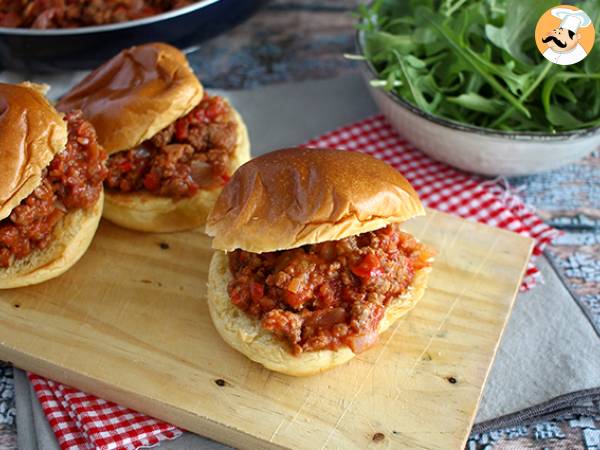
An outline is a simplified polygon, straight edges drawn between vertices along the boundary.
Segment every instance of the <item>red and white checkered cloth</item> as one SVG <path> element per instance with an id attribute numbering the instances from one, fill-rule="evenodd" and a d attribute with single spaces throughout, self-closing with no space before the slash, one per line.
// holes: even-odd
<path id="1" fill-rule="evenodd" d="M 430 207 L 489 225 L 506 229 L 536 239 L 534 253 L 522 285 L 523 291 L 533 287 L 540 275 L 533 262 L 547 244 L 561 233 L 545 224 L 515 195 L 496 182 L 464 173 L 432 159 L 415 149 L 395 132 L 382 116 L 376 116 L 335 130 L 309 142 L 308 146 L 341 148 L 353 151 L 361 151 L 382 159 L 403 173 L 417 191 L 424 204 Z M 96 449 L 127 450 L 156 445 L 161 441 L 176 438 L 182 433 L 180 429 L 117 405 L 29 373 L 33 386 L 62 450 Z"/>
<path id="2" fill-rule="evenodd" d="M 176 427 L 96 397 L 29 373 L 29 379 L 52 428 L 62 450 L 134 450 L 142 447 L 147 448 L 155 446 L 162 441 L 174 439 L 181 435 L 182 431 Z"/>

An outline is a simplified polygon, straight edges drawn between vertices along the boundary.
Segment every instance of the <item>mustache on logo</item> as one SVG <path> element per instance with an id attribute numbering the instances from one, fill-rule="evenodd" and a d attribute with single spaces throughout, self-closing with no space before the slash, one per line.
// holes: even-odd
<path id="1" fill-rule="evenodd" d="M 551 41 L 553 41 L 557 46 L 561 48 L 564 48 L 568 45 L 557 38 L 556 37 L 552 35 L 542 39 L 543 44 L 544 43 L 547 43 Z"/>

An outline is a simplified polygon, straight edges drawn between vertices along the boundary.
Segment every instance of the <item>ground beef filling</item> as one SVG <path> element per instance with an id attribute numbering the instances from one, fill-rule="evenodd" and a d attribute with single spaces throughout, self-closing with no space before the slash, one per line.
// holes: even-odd
<path id="1" fill-rule="evenodd" d="M 0 5 L 0 26 L 15 28 L 19 27 L 24 28 L 49 29 L 54 28 L 71 28 L 100 25 L 128 21 L 151 16 L 192 4 L 194 0 L 35 0 L 31 1 L 19 0 L 1 0 Z"/>
<path id="2" fill-rule="evenodd" d="M 200 189 L 212 189 L 223 186 L 230 176 L 229 163 L 237 143 L 237 125 L 231 106 L 220 97 L 205 95 L 200 104 L 185 116 L 179 119 L 136 148 L 111 155 L 108 164 L 109 174 L 106 181 L 107 188 L 123 192 L 147 191 L 153 194 L 178 199 L 193 196 Z"/>
<path id="3" fill-rule="evenodd" d="M 37 249 L 44 249 L 50 244 L 54 227 L 64 215 L 74 210 L 91 208 L 98 201 L 107 172 L 105 165 L 107 157 L 103 149 L 97 144 L 95 130 L 87 121 L 83 120 L 81 112 L 73 112 L 66 115 L 65 119 L 68 127 L 68 140 L 65 150 L 55 155 L 49 166 L 43 171 L 41 184 L 13 210 L 8 217 L 0 221 L 0 267 L 7 268 L 13 261 L 26 257 Z"/>
<path id="4" fill-rule="evenodd" d="M 251 316 L 259 319 L 263 328 L 270 331 L 288 343 L 292 352 L 296 355 L 306 351 L 335 350 L 344 345 L 348 346 L 357 354 L 373 345 L 378 338 L 377 328 L 390 301 L 405 292 L 417 271 L 427 265 L 431 255 L 423 245 L 393 225 L 385 228 L 336 241 L 331 241 L 289 250 L 259 254 L 238 250 L 229 254 L 229 266 L 233 278 L 227 287 L 232 303 Z"/>

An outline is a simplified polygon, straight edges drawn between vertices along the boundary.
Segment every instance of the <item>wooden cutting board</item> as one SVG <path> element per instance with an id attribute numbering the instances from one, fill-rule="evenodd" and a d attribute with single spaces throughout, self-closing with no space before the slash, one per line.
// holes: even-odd
<path id="1" fill-rule="evenodd" d="M 530 239 L 429 210 L 428 215 L 405 224 L 407 229 L 439 251 L 427 292 L 414 311 L 381 336 L 380 343 L 346 365 L 321 375 L 300 379 L 269 372 L 227 346 L 214 329 L 206 307 L 206 276 L 211 253 L 209 239 L 198 232 L 163 235 L 139 234 L 103 222 L 93 245 L 77 266 L 58 279 L 35 287 L 0 292 L 0 359 L 11 361 L 17 366 L 140 411 L 239 448 L 347 449 L 382 448 L 462 449 L 475 414 L 483 386 L 516 295 L 533 243 Z"/>

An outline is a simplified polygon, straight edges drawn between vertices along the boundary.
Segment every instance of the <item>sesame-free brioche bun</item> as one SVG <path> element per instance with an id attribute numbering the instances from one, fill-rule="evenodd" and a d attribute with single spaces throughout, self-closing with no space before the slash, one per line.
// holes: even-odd
<path id="1" fill-rule="evenodd" d="M 66 94 L 57 104 L 57 108 L 64 112 L 76 109 L 82 110 L 86 119 L 95 127 L 99 142 L 109 154 L 135 147 L 192 110 L 203 98 L 203 88 L 191 69 L 184 54 L 174 47 L 161 43 L 152 43 L 133 47 L 124 50 L 92 72 Z"/>
<path id="2" fill-rule="evenodd" d="M 62 117 L 45 98 L 43 86 L 27 83 L 16 85 L 0 83 L 0 220 L 8 217 L 13 209 L 41 183 L 42 173 L 56 154 L 65 148 L 67 141 L 67 126 Z"/>
<path id="3" fill-rule="evenodd" d="M 208 305 L 211 318 L 218 332 L 227 343 L 250 359 L 271 370 L 293 376 L 305 376 L 317 374 L 347 362 L 356 355 L 347 345 L 335 351 L 327 350 L 304 352 L 297 356 L 290 353 L 286 344 L 279 340 L 269 331 L 262 328 L 260 321 L 248 315 L 231 303 L 227 287 L 232 278 L 229 268 L 227 254 L 221 251 L 215 251 L 211 261 L 208 282 Z M 423 296 L 430 268 L 426 267 L 417 271 L 411 284 L 403 295 L 392 300 L 387 307 L 383 319 L 379 322 L 378 333 L 383 333 L 395 322 L 411 310 Z"/>
<path id="4" fill-rule="evenodd" d="M 44 249 L 37 249 L 28 256 L 14 261 L 8 268 L 0 268 L 0 289 L 6 289 L 22 287 L 37 284 L 58 277 L 72 267 L 84 254 L 92 241 L 102 216 L 103 200 L 102 193 L 95 205 L 90 208 L 74 210 L 63 217 L 54 228 L 51 243 Z"/>
<path id="5" fill-rule="evenodd" d="M 208 282 L 208 303 L 210 315 L 218 332 L 227 343 L 251 359 L 271 370 L 294 376 L 304 376 L 318 373 L 349 361 L 356 355 L 349 347 L 344 346 L 335 351 L 329 350 L 311 351 L 293 355 L 286 344 L 269 331 L 262 328 L 260 321 L 232 304 L 227 288 L 232 278 L 226 252 L 238 249 L 258 253 L 295 248 L 305 245 L 340 239 L 374 230 L 424 214 L 424 210 L 416 193 L 405 178 L 386 163 L 364 154 L 336 150 L 295 148 L 276 151 L 257 158 L 241 166 L 223 190 L 208 219 L 207 234 L 214 236 L 213 247 L 217 249 L 211 260 Z M 423 295 L 430 267 L 425 267 L 417 271 L 405 294 L 390 300 L 377 332 L 382 334 L 397 320 L 413 308 Z"/>
<path id="6" fill-rule="evenodd" d="M 362 153 L 325 149 L 291 148 L 269 153 L 251 160 L 239 168 L 224 188 L 207 220 L 206 233 L 214 237 L 213 248 L 225 251 L 240 249 L 257 253 L 295 248 L 304 245 L 340 239 L 381 228 L 393 223 L 398 223 L 426 213 L 414 189 L 402 175 L 384 162 Z"/>
<path id="7" fill-rule="evenodd" d="M 166 197 L 157 196 L 144 191 L 123 193 L 105 190 L 106 197 L 103 216 L 115 224 L 130 229 L 147 232 L 173 232 L 187 230 L 204 226 L 208 215 L 221 191 L 220 187 L 209 190 L 199 190 L 193 197 L 176 200 Z M 250 145 L 246 126 L 239 114 L 232 108 L 237 124 L 237 142 L 234 152 L 229 161 L 229 170 L 231 174 L 250 158 Z"/>
<path id="8" fill-rule="evenodd" d="M 174 47 L 160 42 L 132 47 L 124 50 L 91 73 L 60 100 L 57 106 L 60 110 L 82 109 L 86 119 L 93 124 L 97 132 L 99 143 L 111 154 L 136 147 L 188 113 L 202 101 L 203 88 L 190 67 L 184 54 Z M 151 194 L 145 191 L 125 193 L 106 191 L 104 217 L 120 226 L 134 230 L 150 232 L 175 232 L 204 226 L 208 215 L 221 189 L 201 190 L 191 198 L 175 200 Z M 238 113 L 233 111 L 238 125 L 238 142 L 230 163 L 230 172 L 249 159 L 249 141 L 246 127 Z"/>

